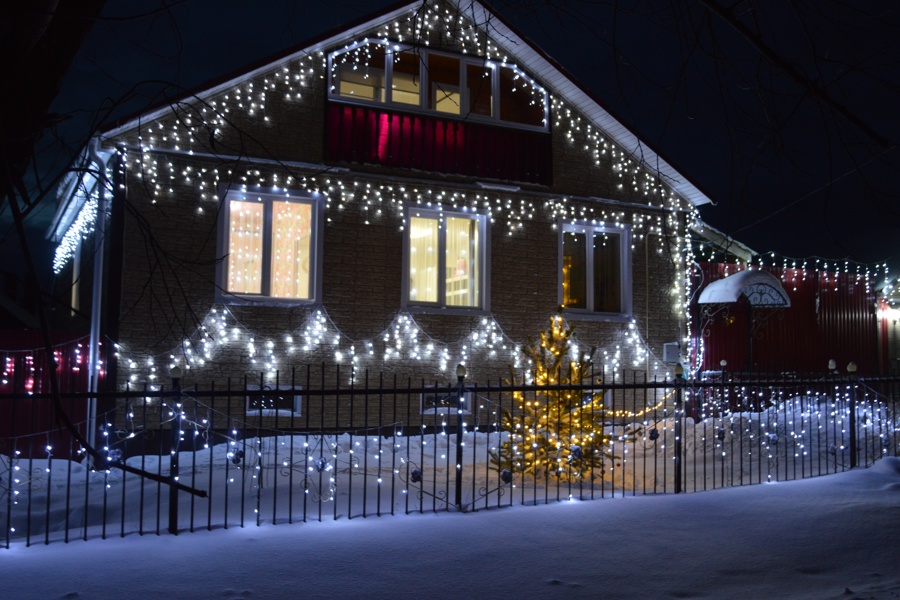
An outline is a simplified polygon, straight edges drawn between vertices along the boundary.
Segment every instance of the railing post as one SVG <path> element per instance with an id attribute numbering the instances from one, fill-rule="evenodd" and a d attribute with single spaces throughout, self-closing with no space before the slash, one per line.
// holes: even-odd
<path id="1" fill-rule="evenodd" d="M 178 366 L 171 368 L 170 375 L 172 380 L 173 418 L 170 423 L 171 442 L 170 457 L 169 492 L 169 499 L 168 532 L 176 536 L 178 532 L 178 494 L 177 483 L 179 472 L 178 447 L 180 442 L 182 409 L 181 404 L 181 381 L 182 371 Z"/>
<path id="2" fill-rule="evenodd" d="M 855 362 L 850 362 L 847 366 L 847 370 L 849 378 L 849 404 L 850 452 L 849 460 L 851 469 L 858 467 L 857 441 L 857 426 L 856 403 L 856 374 L 857 366 Z"/>
<path id="3" fill-rule="evenodd" d="M 675 378 L 674 382 L 676 391 L 674 433 L 675 438 L 674 443 L 674 493 L 678 494 L 682 492 L 682 469 L 683 465 L 682 456 L 683 448 L 682 439 L 682 435 L 684 415 L 684 407 L 683 398 L 684 368 L 680 362 L 675 367 Z"/>
<path id="4" fill-rule="evenodd" d="M 455 487 L 455 504 L 458 510 L 462 513 L 462 469 L 463 453 L 462 438 L 463 422 L 464 400 L 464 381 L 466 374 L 466 367 L 462 364 L 458 364 L 456 368 L 457 382 L 457 399 L 456 422 L 456 453 L 455 462 L 456 466 Z"/>

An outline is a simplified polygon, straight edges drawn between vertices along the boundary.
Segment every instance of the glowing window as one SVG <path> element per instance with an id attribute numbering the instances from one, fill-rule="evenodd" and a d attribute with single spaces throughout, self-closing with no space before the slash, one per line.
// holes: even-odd
<path id="1" fill-rule="evenodd" d="M 623 315 L 631 313 L 630 268 L 630 231 L 626 228 L 613 228 L 597 226 L 568 224 L 561 229 L 560 305 L 569 311 L 590 313 Z"/>
<path id="2" fill-rule="evenodd" d="M 385 102 L 385 60 L 386 54 L 384 45 L 375 43 L 369 43 L 360 46 L 351 51 L 336 55 L 333 69 L 334 77 L 334 92 L 339 96 L 379 102 Z"/>
<path id="3" fill-rule="evenodd" d="M 233 298 L 248 297 L 263 297 L 281 300 L 310 301 L 315 299 L 317 258 L 319 254 L 317 233 L 319 212 L 316 199 L 308 197 L 293 198 L 264 194 L 237 194 L 226 196 L 223 214 L 226 225 L 220 248 L 226 259 L 222 261 L 220 283 L 221 291 Z"/>
<path id="4" fill-rule="evenodd" d="M 414 304 L 468 308 L 484 308 L 484 282 L 485 264 L 484 239 L 486 226 L 484 217 L 480 215 L 451 214 L 432 211 L 413 211 L 408 220 L 406 248 L 407 303 Z"/>
<path id="5" fill-rule="evenodd" d="M 427 61 L 428 67 L 427 72 L 429 84 L 429 95 L 427 107 L 436 111 L 457 115 L 461 114 L 460 79 L 460 61 L 452 57 L 436 54 L 430 54 Z"/>
<path id="6" fill-rule="evenodd" d="M 422 48 L 411 48 L 385 42 L 367 41 L 337 50 L 329 55 L 331 97 L 346 101 L 393 105 L 404 110 L 434 112 L 468 118 L 472 115 L 482 121 L 500 122 L 511 126 L 547 130 L 548 96 L 546 90 L 513 65 L 496 63 L 472 56 L 455 56 Z"/>

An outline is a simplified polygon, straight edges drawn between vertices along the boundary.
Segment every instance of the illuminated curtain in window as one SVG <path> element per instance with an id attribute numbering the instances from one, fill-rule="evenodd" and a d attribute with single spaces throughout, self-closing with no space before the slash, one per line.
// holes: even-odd
<path id="1" fill-rule="evenodd" d="M 479 243 L 477 221 L 467 218 L 447 217 L 446 222 L 446 240 L 445 285 L 446 305 L 474 307 L 479 305 L 479 294 L 478 283 L 480 279 L 478 269 Z"/>
<path id="2" fill-rule="evenodd" d="M 283 298 L 310 299 L 310 256 L 312 208 L 310 204 L 294 202 L 272 202 L 272 246 L 270 270 L 271 276 L 269 296 Z"/>
<path id="3" fill-rule="evenodd" d="M 227 288 L 229 292 L 261 294 L 262 278 L 262 262 L 264 227 L 264 205 L 258 202 L 233 201 L 230 203 L 229 220 L 228 277 Z"/>
<path id="4" fill-rule="evenodd" d="M 438 248 L 439 240 L 437 219 L 432 218 L 410 217 L 409 244 L 409 300 L 419 302 L 438 302 Z"/>

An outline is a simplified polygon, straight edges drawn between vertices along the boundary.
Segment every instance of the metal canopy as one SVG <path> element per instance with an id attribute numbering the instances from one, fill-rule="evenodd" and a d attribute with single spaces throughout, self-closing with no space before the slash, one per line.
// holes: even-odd
<path id="1" fill-rule="evenodd" d="M 745 296 L 752 307 L 790 307 L 790 301 L 778 278 L 767 272 L 755 269 L 742 271 L 711 283 L 701 292 L 698 303 L 703 304 L 732 303 L 737 302 L 741 295 Z"/>

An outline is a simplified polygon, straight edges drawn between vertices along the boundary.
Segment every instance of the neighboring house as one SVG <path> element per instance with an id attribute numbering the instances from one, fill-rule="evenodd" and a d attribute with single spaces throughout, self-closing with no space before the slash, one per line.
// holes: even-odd
<path id="1" fill-rule="evenodd" d="M 110 127 L 95 138 L 61 196 L 52 238 L 62 242 L 57 268 L 64 272 L 99 212 L 104 244 L 95 273 L 105 273 L 94 317 L 96 337 L 118 344 L 107 370 L 116 387 L 167 384 L 170 367 L 184 369 L 186 384 L 243 385 L 243 378 L 289 384 L 293 365 L 323 364 L 329 381 L 359 385 L 383 372 L 401 382 L 451 383 L 456 363 L 467 364 L 469 382 L 498 382 L 522 362 L 519 346 L 544 328 L 560 308 L 585 349 L 597 346 L 597 363 L 609 381 L 626 369 L 663 377 L 662 345 L 687 340 L 688 227 L 707 196 L 620 123 L 581 84 L 484 4 L 462 1 L 411 3 L 311 42 L 259 66 Z"/>
<path id="2" fill-rule="evenodd" d="M 868 266 L 848 261 L 765 259 L 757 253 L 703 223 L 697 223 L 692 227 L 695 260 L 690 287 L 693 291 L 690 307 L 693 334 L 690 345 L 683 353 L 695 373 L 703 377 L 717 377 L 720 371 L 765 373 L 769 377 L 825 374 L 832 360 L 838 372 L 846 374 L 847 365 L 854 362 L 860 375 L 883 375 L 890 372 L 890 363 L 893 358 L 889 322 L 892 316 L 889 308 L 890 276 L 886 266 Z"/>

